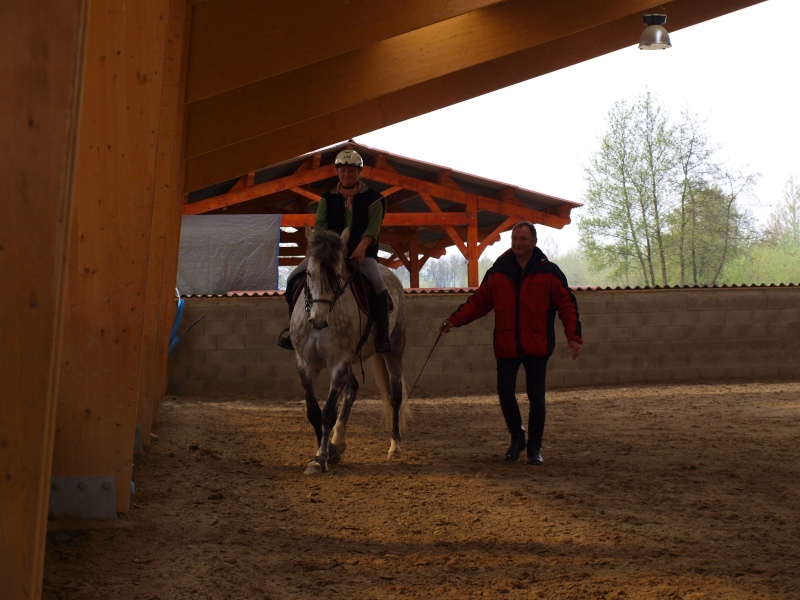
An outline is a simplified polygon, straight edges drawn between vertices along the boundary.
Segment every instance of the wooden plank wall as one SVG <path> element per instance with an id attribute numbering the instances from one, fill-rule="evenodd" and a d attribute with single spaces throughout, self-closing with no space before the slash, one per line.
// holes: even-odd
<path id="1" fill-rule="evenodd" d="M 155 349 L 159 337 L 148 333 L 161 327 L 159 322 L 148 322 L 147 293 L 157 297 L 166 277 L 161 268 L 150 262 L 154 235 L 162 236 L 156 198 L 159 133 L 162 121 L 165 63 L 171 0 L 98 0 L 90 3 L 87 21 L 81 113 L 77 151 L 73 225 L 69 250 L 66 299 L 63 316 L 64 330 L 53 458 L 53 477 L 114 476 L 117 512 L 128 512 L 133 452 L 142 372 L 162 357 Z M 148 277 L 160 279 L 150 289 Z"/>
<path id="2" fill-rule="evenodd" d="M 64 257 L 71 210 L 74 167 L 75 117 L 77 112 L 86 0 L 43 0 L 39 2 L 2 2 L 0 25 L 0 54 L 3 58 L 3 90 L 0 94 L 0 138 L 4 146 L 0 154 L 0 196 L 4 212 L 0 224 L 0 393 L 0 587 L 4 598 L 39 598 L 41 591 L 55 413 L 58 363 L 59 317 L 63 300 Z"/>

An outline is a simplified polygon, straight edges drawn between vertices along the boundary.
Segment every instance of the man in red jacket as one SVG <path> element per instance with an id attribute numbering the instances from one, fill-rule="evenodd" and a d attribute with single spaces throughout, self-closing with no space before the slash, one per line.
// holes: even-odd
<path id="1" fill-rule="evenodd" d="M 511 444 L 505 455 L 505 461 L 517 461 L 523 449 L 527 449 L 528 464 L 542 465 L 541 448 L 546 414 L 545 393 L 547 362 L 555 347 L 555 317 L 556 311 L 563 325 L 569 351 L 574 361 L 580 353 L 582 344 L 581 329 L 576 298 L 570 289 L 563 273 L 536 245 L 537 239 L 534 224 L 520 221 L 512 230 L 511 248 L 500 256 L 486 274 L 479 288 L 440 327 L 440 333 L 448 333 L 452 327 L 460 327 L 488 314 L 493 309 L 495 313 L 494 350 L 497 363 L 497 387 L 501 409 L 511 437 Z M 520 364 L 526 368 L 526 390 L 530 405 L 527 445 L 520 411 L 516 398 L 516 381 Z"/>

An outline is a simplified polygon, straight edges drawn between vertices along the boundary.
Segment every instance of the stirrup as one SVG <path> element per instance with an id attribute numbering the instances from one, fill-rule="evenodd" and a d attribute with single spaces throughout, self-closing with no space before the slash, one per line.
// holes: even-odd
<path id="1" fill-rule="evenodd" d="M 277 346 L 284 349 L 290 350 L 294 350 L 294 349 L 289 332 L 289 328 L 287 326 L 280 334 L 277 342 Z M 285 332 L 288 335 L 283 336 Z"/>

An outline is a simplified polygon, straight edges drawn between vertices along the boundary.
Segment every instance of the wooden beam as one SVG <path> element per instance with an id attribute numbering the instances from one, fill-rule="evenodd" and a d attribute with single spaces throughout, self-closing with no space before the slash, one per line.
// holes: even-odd
<path id="1" fill-rule="evenodd" d="M 400 244 L 396 243 L 390 243 L 388 244 L 392 249 L 397 260 L 411 272 L 411 263 L 408 257 L 406 257 L 403 251 L 399 246 Z"/>
<path id="2" fill-rule="evenodd" d="M 483 197 L 478 197 L 477 202 L 478 210 L 483 210 L 516 217 L 520 220 L 527 220 L 537 224 L 542 224 L 553 228 L 560 229 L 569 224 L 572 220 L 568 217 L 562 217 L 545 212 L 505 203 Z"/>
<path id="3" fill-rule="evenodd" d="M 408 226 L 447 227 L 454 225 L 467 225 L 475 220 L 475 216 L 463 212 L 443 213 L 386 213 L 383 222 L 383 227 Z M 281 227 L 303 227 L 307 224 L 314 226 L 315 214 L 281 214 Z"/>
<path id="4" fill-rule="evenodd" d="M 294 190 L 300 186 L 316 183 L 322 179 L 336 176 L 336 169 L 332 164 L 305 170 L 299 170 L 294 174 L 274 180 L 244 188 L 234 189 L 224 194 L 184 205 L 183 214 L 203 214 L 274 194 L 283 191 Z"/>
<path id="5" fill-rule="evenodd" d="M 0 219 L 0 270 L 3 290 L 0 296 L 0 406 L 0 577 L 3 598 L 34 600 L 41 597 L 60 360 L 61 319 L 65 293 L 66 256 L 73 204 L 74 165 L 82 71 L 86 0 L 53 0 L 40 2 L 3 2 L 0 24 L 0 54 L 3 58 L 3 91 L 0 95 L 0 135 L 6 148 L 0 154 L 0 167 L 4 175 L 0 184 L 4 218 Z"/>
<path id="6" fill-rule="evenodd" d="M 321 202 L 321 195 L 314 193 L 299 187 L 293 187 L 289 190 L 300 196 L 302 196 L 314 202 Z"/>
<path id="7" fill-rule="evenodd" d="M 156 151 L 154 207 L 152 219 L 145 305 L 145 326 L 141 343 L 142 353 L 137 411 L 137 422 L 143 447 L 149 447 L 153 425 L 166 390 L 169 338 L 177 307 L 175 291 L 182 211 L 182 199 L 179 190 L 183 175 L 182 145 L 183 135 L 183 98 L 188 26 L 184 0 L 169 0 L 168 25 L 163 70 L 165 80 L 161 102 L 158 144 Z M 241 179 L 236 185 L 253 186 L 253 172 Z"/>
<path id="8" fill-rule="evenodd" d="M 328 0 L 304 0 L 300 2 L 265 2 L 261 0 L 207 0 L 193 7 L 190 77 L 187 82 L 187 99 L 192 101 L 246 85 L 328 59 L 333 60 L 354 50 L 482 8 L 500 0 L 450 0 L 446 2 L 431 2 L 427 0 L 407 0 L 391 3 L 359 2 L 332 2 Z"/>
<path id="9" fill-rule="evenodd" d="M 624 3 L 623 15 L 615 20 L 608 20 L 608 13 L 595 13 L 595 5 L 564 3 L 567 7 L 581 7 L 598 18 L 586 28 L 515 52 L 508 48 L 506 53 L 492 60 L 457 71 L 445 68 L 438 71 L 438 76 L 426 80 L 410 82 L 377 98 L 364 99 L 350 106 L 343 106 L 328 113 L 312 116 L 308 120 L 292 124 L 284 123 L 280 129 L 260 134 L 249 132 L 248 137 L 223 148 L 216 148 L 188 160 L 185 190 L 195 190 L 254 169 L 258 169 L 307 152 L 311 148 L 320 148 L 459 102 L 632 45 L 638 37 L 642 27 L 640 15 L 644 3 L 614 2 L 618 10 Z M 763 0 L 675 0 L 668 3 L 670 31 L 755 4 Z M 493 25 L 511 29 L 536 27 L 532 23 L 497 20 Z M 294 92 L 290 86 L 277 95 L 294 97 Z M 676 12 L 682 16 L 676 25 Z M 525 1 L 531 6 L 544 4 Z"/>
<path id="10" fill-rule="evenodd" d="M 331 164 L 323 167 L 301 171 L 291 175 L 256 185 L 246 186 L 237 185 L 230 191 L 221 195 L 184 205 L 184 214 L 203 214 L 288 190 L 318 202 L 321 197 L 298 186 L 311 184 L 324 178 L 335 177 L 335 169 Z M 394 171 L 365 166 L 363 172 L 363 178 L 390 185 L 385 196 L 403 190 L 464 204 L 468 201 L 469 193 L 459 188 L 454 183 L 434 183 L 399 174 Z M 553 212 L 567 213 L 567 218 L 544 211 L 538 211 L 519 206 L 519 202 L 512 203 L 481 195 L 478 208 L 503 214 L 502 207 L 517 204 L 514 215 L 520 218 L 558 228 L 570 223 L 568 216 L 571 206 L 559 205 Z M 426 202 L 433 212 L 441 212 L 435 202 L 429 199 Z M 503 199 L 514 196 L 512 191 L 505 189 Z"/>
<path id="11" fill-rule="evenodd" d="M 476 287 L 479 283 L 479 279 L 478 262 L 480 254 L 478 246 L 478 233 L 477 222 L 473 222 L 468 225 L 467 243 L 468 283 L 469 287 Z M 467 211 L 470 213 L 476 213 L 476 199 L 475 195 L 471 195 L 467 204 Z"/>
<path id="12" fill-rule="evenodd" d="M 113 476 L 116 484 L 116 512 L 126 513 L 130 505 L 130 485 L 138 400 L 151 228 L 153 220 L 156 163 L 163 88 L 163 74 L 170 0 L 143 0 L 133 3 L 122 0 L 103 0 L 89 3 L 75 182 L 75 213 L 69 258 L 68 291 L 65 305 L 62 368 L 53 459 L 54 477 Z"/>
<path id="13" fill-rule="evenodd" d="M 420 271 L 424 263 L 419 260 L 419 248 L 417 231 L 415 233 L 411 238 L 409 242 L 410 266 L 409 270 L 410 274 L 410 286 L 416 288 L 420 287 Z"/>
<path id="14" fill-rule="evenodd" d="M 513 217 L 510 217 L 485 236 L 480 246 L 479 252 L 479 256 L 491 245 L 500 238 L 500 234 L 506 231 L 520 220 Z"/>
<path id="15" fill-rule="evenodd" d="M 436 80 L 445 74 L 456 73 L 588 29 L 597 24 L 629 16 L 631 7 L 647 10 L 649 0 L 617 0 L 595 5 L 592 10 L 575 11 L 576 0 L 553 3 L 507 0 L 361 47 L 244 85 L 233 87 L 221 93 L 190 102 L 187 108 L 189 123 L 186 152 L 189 158 L 301 122 L 319 115 L 331 114 L 355 104 L 373 100 L 424 81 Z M 358 89 L 358 94 L 330 94 L 331 89 Z M 275 90 L 291 90 L 291 101 Z M 349 69 L 339 68 L 346 63 Z"/>
<path id="16" fill-rule="evenodd" d="M 403 188 L 399 186 L 394 186 L 384 190 L 382 193 L 383 197 L 388 199 L 391 196 L 401 191 L 403 191 Z"/>

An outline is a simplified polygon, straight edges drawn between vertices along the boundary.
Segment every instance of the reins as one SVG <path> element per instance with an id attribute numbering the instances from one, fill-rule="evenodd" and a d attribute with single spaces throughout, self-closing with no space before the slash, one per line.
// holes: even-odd
<path id="1" fill-rule="evenodd" d="M 407 400 L 410 399 L 425 368 L 428 362 L 431 357 L 433 352 L 442 336 L 441 330 L 432 347 L 430 352 L 423 366 L 418 375 L 414 384 L 409 392 Z"/>

